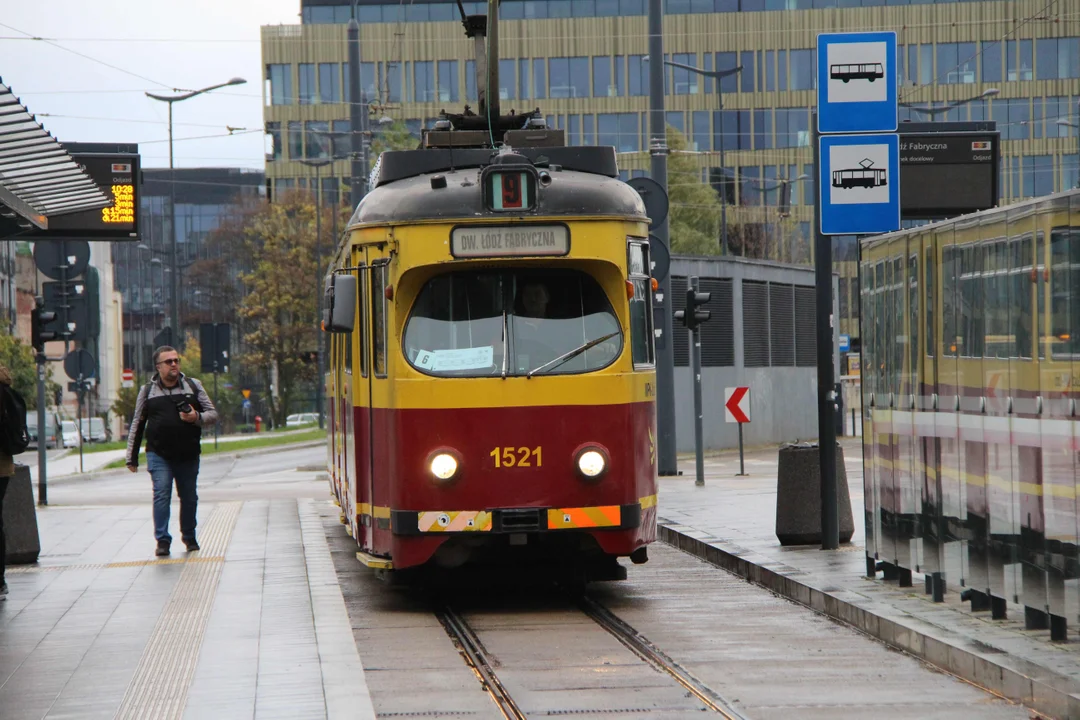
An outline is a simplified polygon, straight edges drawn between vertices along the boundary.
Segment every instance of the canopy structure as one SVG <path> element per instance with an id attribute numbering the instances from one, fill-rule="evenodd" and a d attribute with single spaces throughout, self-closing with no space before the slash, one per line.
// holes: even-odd
<path id="1" fill-rule="evenodd" d="M 4 226 L 14 225 L 23 228 L 48 229 L 48 218 L 70 213 L 98 209 L 111 206 L 114 200 L 93 181 L 82 166 L 75 162 L 61 145 L 15 97 L 10 87 L 0 77 L 0 236 L 7 234 Z"/>

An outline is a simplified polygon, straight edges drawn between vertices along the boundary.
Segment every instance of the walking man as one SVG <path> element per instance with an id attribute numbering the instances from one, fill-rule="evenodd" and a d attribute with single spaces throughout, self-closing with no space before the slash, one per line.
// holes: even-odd
<path id="1" fill-rule="evenodd" d="M 195 536 L 197 500 L 196 486 L 200 458 L 202 429 L 217 422 L 217 412 L 201 383 L 181 373 L 178 353 L 173 347 L 161 346 L 152 354 L 156 373 L 139 393 L 128 440 L 126 464 L 131 473 L 137 472 L 139 452 L 145 430 L 147 463 L 153 486 L 153 514 L 157 544 L 156 556 L 169 556 L 172 538 L 168 530 L 173 482 L 180 500 L 180 526 L 182 539 L 188 551 L 200 550 Z"/>

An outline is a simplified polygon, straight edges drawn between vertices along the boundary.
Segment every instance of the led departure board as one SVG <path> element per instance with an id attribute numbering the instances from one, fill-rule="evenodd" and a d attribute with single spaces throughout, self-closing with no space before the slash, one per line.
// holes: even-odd
<path id="1" fill-rule="evenodd" d="M 71 152 L 71 158 L 84 167 L 87 173 L 112 200 L 112 205 L 106 208 L 50 217 L 48 230 L 41 233 L 44 237 L 55 236 L 110 240 L 138 240 L 140 158 L 139 154 Z"/>

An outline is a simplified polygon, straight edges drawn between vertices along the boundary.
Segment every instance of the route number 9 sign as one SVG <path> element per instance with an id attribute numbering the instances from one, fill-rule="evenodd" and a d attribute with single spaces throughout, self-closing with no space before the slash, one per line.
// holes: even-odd
<path id="1" fill-rule="evenodd" d="M 523 212 L 535 209 L 536 203 L 536 177 L 533 171 L 516 169 L 490 170 L 484 174 L 484 193 L 487 207 L 493 212 Z"/>

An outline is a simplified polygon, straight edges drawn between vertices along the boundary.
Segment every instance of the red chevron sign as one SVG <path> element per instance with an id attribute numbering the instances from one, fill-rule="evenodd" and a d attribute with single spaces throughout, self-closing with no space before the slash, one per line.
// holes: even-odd
<path id="1" fill-rule="evenodd" d="M 725 388 L 725 411 L 726 421 L 730 423 L 750 423 L 750 400 L 749 387 L 733 387 L 731 388 Z"/>

